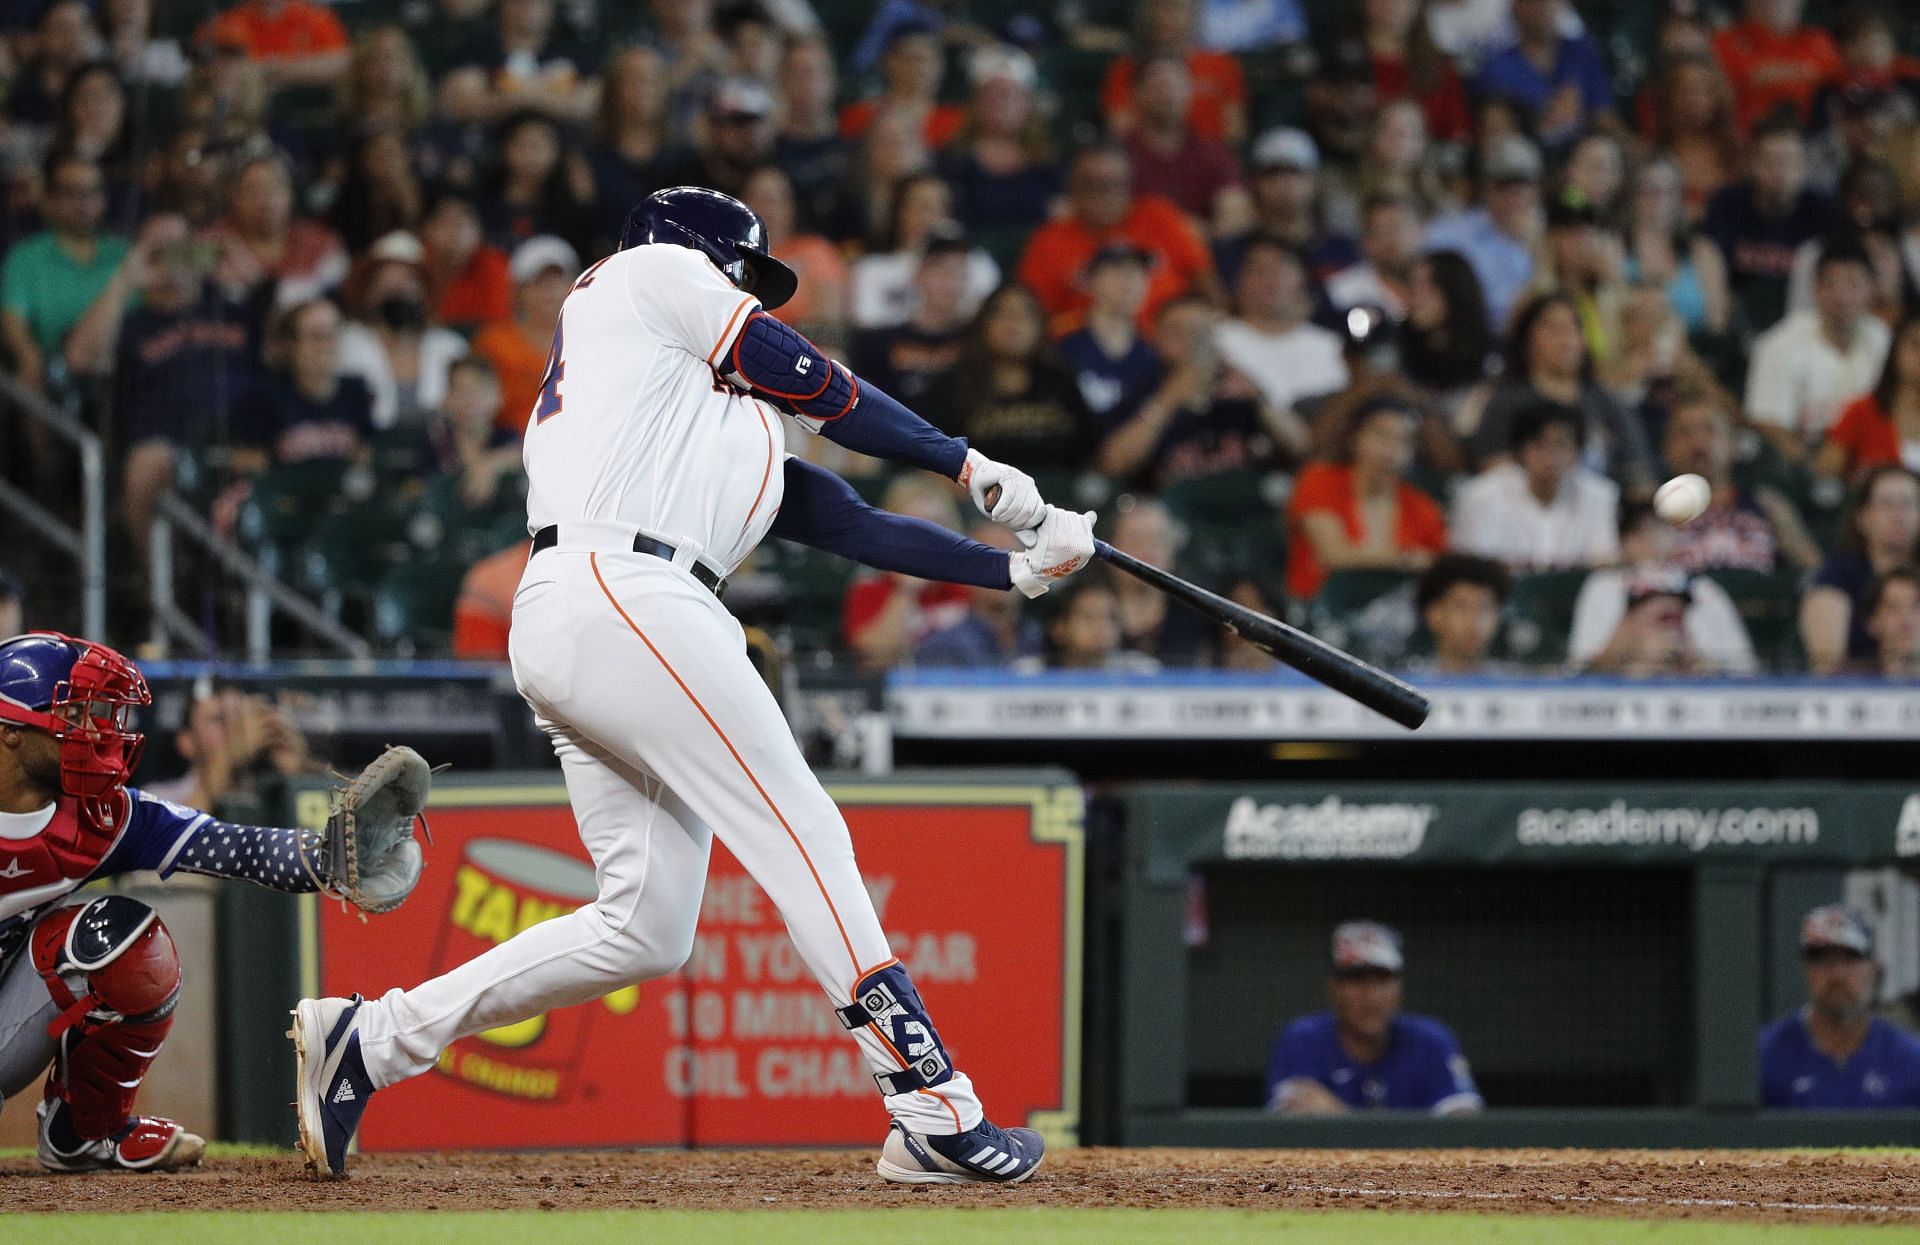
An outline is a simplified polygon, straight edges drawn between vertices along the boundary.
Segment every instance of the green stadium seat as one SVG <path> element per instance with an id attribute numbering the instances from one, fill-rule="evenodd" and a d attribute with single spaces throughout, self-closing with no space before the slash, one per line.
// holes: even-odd
<path id="1" fill-rule="evenodd" d="M 1585 568 L 1534 573 L 1515 577 L 1507 605 L 1507 650 L 1514 660 L 1529 665 L 1558 665 L 1566 660 L 1575 603 L 1589 572 Z"/>
<path id="2" fill-rule="evenodd" d="M 1404 596 L 1410 614 L 1414 574 L 1392 570 L 1344 570 L 1331 573 L 1305 611 L 1307 627 L 1315 636 L 1367 658 L 1384 658 L 1383 631 L 1401 632 L 1401 642 L 1413 629 L 1410 621 L 1404 626 L 1385 627 L 1376 615 L 1390 597 Z"/>
<path id="3" fill-rule="evenodd" d="M 417 560 L 389 570 L 374 595 L 373 621 L 376 636 L 390 646 L 408 655 L 423 652 L 444 653 L 451 648 L 454 606 L 468 566 L 456 562 L 431 558 Z"/>
<path id="4" fill-rule="evenodd" d="M 780 616 L 796 654 L 838 646 L 844 594 L 856 568 L 845 559 L 782 540 L 770 540 L 755 554 L 767 571 L 779 577 L 785 589 L 785 601 Z"/>
<path id="5" fill-rule="evenodd" d="M 1804 578 L 1803 572 L 1792 570 L 1766 572 L 1732 569 L 1706 571 L 1706 576 L 1726 592 L 1742 616 L 1762 670 L 1790 671 L 1805 665 L 1799 638 L 1798 613 Z"/>

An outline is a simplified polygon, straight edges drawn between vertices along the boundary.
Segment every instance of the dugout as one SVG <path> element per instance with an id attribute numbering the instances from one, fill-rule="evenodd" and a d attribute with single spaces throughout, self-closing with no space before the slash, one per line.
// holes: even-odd
<path id="1" fill-rule="evenodd" d="M 1920 853 L 1920 796 L 1895 784 L 1301 783 L 1250 785 L 1142 784 L 1116 796 L 1126 844 L 1111 897 L 1112 959 L 1091 980 L 1110 982 L 1116 1002 L 1107 1126 L 1123 1144 L 1306 1146 L 1446 1145 L 1657 1146 L 1905 1144 L 1920 1140 L 1920 1113 L 1771 1113 L 1757 1109 L 1756 1035 L 1762 1024 L 1803 1002 L 1794 932 L 1806 907 L 1839 899 L 1847 872 Z M 1459 1036 L 1491 1108 L 1481 1118 L 1436 1120 L 1416 1115 L 1287 1120 L 1260 1111 L 1268 1046 L 1285 1021 L 1323 1007 L 1328 933 L 1337 921 L 1361 916 L 1384 920 L 1406 934 L 1405 1008 L 1443 1019 Z"/>

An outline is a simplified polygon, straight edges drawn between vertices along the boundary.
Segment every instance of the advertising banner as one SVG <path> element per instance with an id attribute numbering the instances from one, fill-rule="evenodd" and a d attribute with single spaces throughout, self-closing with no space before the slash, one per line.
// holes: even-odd
<path id="1" fill-rule="evenodd" d="M 1362 864 L 1592 865 L 1597 863 L 1670 864 L 1732 859 L 1765 862 L 1889 863 L 1920 854 L 1920 786 L 1879 783 L 1640 784 L 1279 784 L 1217 788 L 1167 784 L 1138 786 L 1128 797 L 1130 826 L 1144 842 L 1151 877 L 1163 883 L 1177 881 L 1195 863 L 1218 861 L 1295 865 Z"/>
<path id="2" fill-rule="evenodd" d="M 789 940 L 778 912 L 716 837 L 695 946 L 687 965 L 671 976 L 463 1039 L 446 1050 L 435 1070 L 383 1093 L 359 1134 L 365 1150 L 694 1145 L 875 1145 L 887 1121 L 865 1063 Z M 861 869 L 895 953 L 912 974 L 956 1063 L 974 1079 L 997 1121 L 1030 1123 L 1061 1143 L 1072 1141 L 1077 1118 L 1082 793 L 1051 777 L 1031 782 L 850 783 L 829 787 L 847 817 Z M 592 901 L 595 878 L 560 785 L 495 781 L 440 784 L 429 810 L 433 835 L 424 881 L 405 907 L 364 922 L 330 902 L 317 905 L 312 966 L 321 993 L 377 995 L 457 967 L 526 928 Z M 301 796 L 302 821 L 325 819 L 325 793 Z"/>

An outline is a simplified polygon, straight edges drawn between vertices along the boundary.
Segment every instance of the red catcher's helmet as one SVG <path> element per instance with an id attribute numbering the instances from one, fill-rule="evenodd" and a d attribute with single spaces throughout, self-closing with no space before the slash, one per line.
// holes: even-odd
<path id="1" fill-rule="evenodd" d="M 60 743 L 61 791 L 78 799 L 89 827 L 114 831 L 122 805 L 120 793 L 137 764 L 145 744 L 145 736 L 130 729 L 135 710 L 151 704 L 151 694 L 143 676 L 130 661 L 112 648 L 53 632 L 31 632 L 0 643 L 0 721 L 44 731 Z"/>

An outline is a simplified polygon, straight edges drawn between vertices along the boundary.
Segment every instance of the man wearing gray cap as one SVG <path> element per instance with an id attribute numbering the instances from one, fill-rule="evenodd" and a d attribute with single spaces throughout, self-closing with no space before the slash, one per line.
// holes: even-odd
<path id="1" fill-rule="evenodd" d="M 1273 238 L 1300 252 L 1315 282 L 1360 260 L 1360 253 L 1353 239 L 1327 229 L 1320 214 L 1324 203 L 1320 153 L 1311 135 L 1294 127 L 1276 127 L 1261 134 L 1251 145 L 1248 161 L 1253 218 L 1250 228 L 1217 241 L 1213 254 L 1223 282 L 1229 290 L 1237 285 L 1240 266 L 1246 251 L 1255 238 Z"/>
<path id="2" fill-rule="evenodd" d="M 1491 328 L 1502 333 L 1512 308 L 1533 278 L 1533 249 L 1541 234 L 1540 189 L 1543 165 L 1536 147 L 1524 137 L 1510 134 L 1494 141 L 1483 155 L 1480 170 L 1481 206 L 1434 219 L 1427 228 L 1426 251 L 1456 250 L 1468 259 L 1485 292 Z"/>
<path id="3" fill-rule="evenodd" d="M 1399 933 L 1372 920 L 1339 924 L 1333 935 L 1329 991 L 1332 1008 L 1288 1024 L 1273 1047 L 1268 1074 L 1268 1110 L 1287 1114 L 1326 1115 L 1369 1109 L 1420 1111 L 1444 1115 L 1478 1112 L 1485 1105 L 1452 1031 L 1437 1020 L 1399 1012 L 1404 957 Z"/>
<path id="4" fill-rule="evenodd" d="M 1800 941 L 1808 1004 L 1765 1028 L 1758 1039 L 1762 1106 L 1771 1108 L 1832 1109 L 1912 1108 L 1920 1105 L 1920 1039 L 1871 1013 L 1879 973 L 1873 957 L 1874 933 L 1863 914 L 1837 904 L 1810 910 L 1801 924 Z"/>

